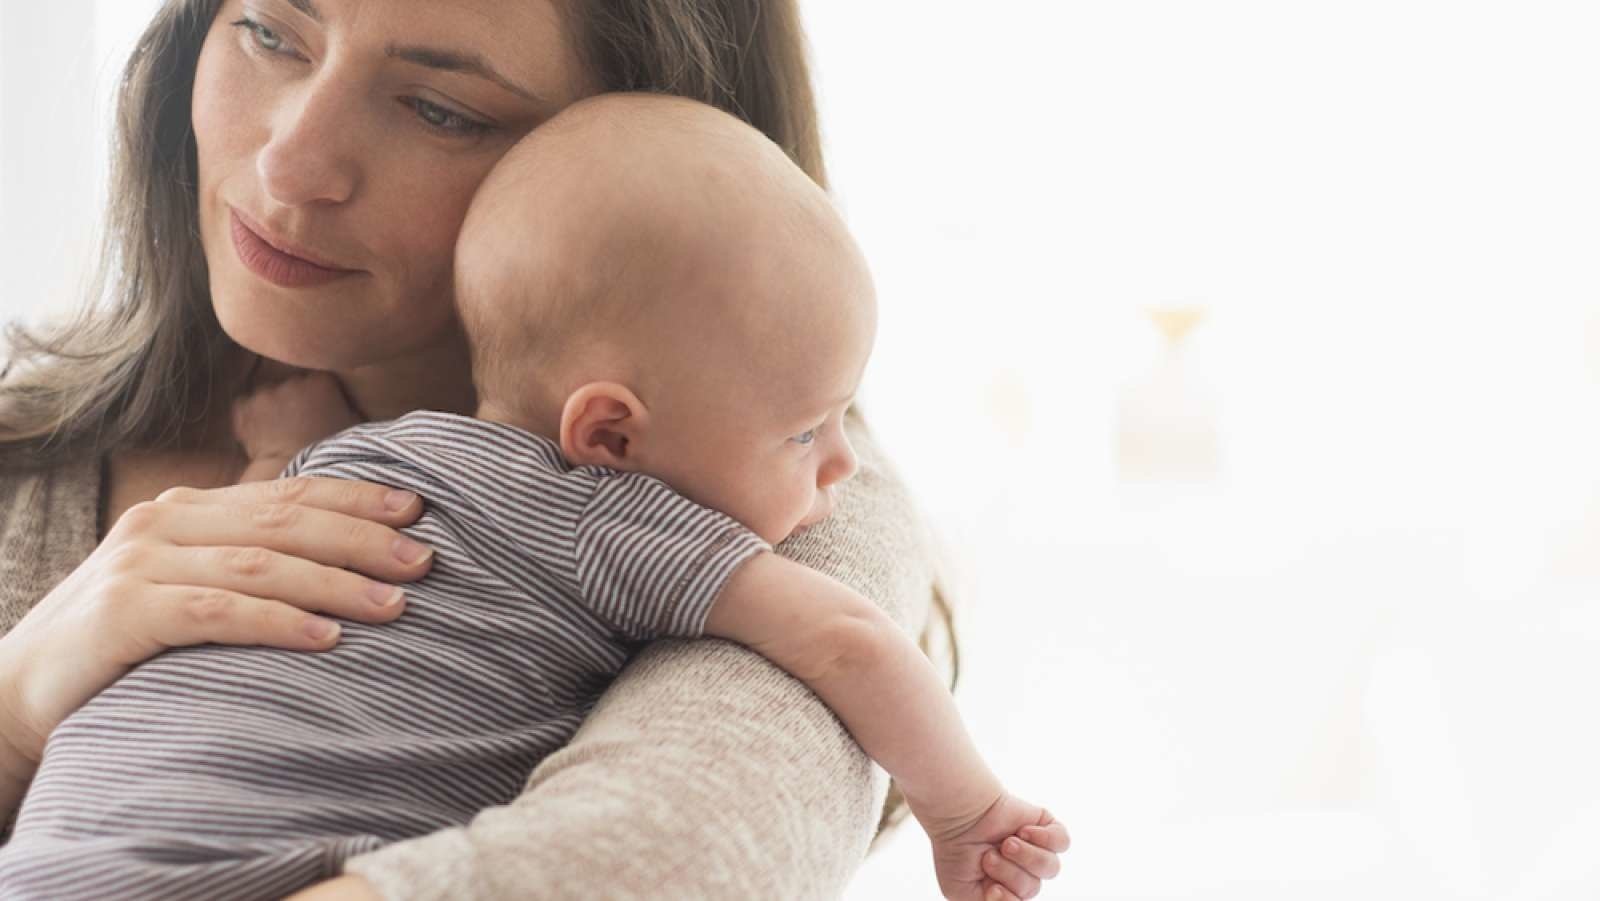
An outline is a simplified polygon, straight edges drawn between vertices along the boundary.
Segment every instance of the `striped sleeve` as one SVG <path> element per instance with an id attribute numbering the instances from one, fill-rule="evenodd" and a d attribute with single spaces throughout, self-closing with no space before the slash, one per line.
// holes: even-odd
<path id="1" fill-rule="evenodd" d="M 280 474 L 278 478 L 290 478 L 296 476 L 305 465 L 317 443 L 314 443 L 301 448 L 291 459 Z"/>
<path id="2" fill-rule="evenodd" d="M 662 637 L 700 637 L 716 595 L 741 563 L 772 546 L 733 518 L 683 497 L 658 478 L 636 473 L 623 473 L 600 481 L 579 519 L 574 540 L 580 600 L 601 618 L 632 639 L 651 640 Z"/>

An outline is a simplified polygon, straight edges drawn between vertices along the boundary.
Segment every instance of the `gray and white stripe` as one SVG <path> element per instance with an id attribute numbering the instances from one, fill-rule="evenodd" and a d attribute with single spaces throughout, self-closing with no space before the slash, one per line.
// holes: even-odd
<path id="1" fill-rule="evenodd" d="M 53 734 L 9 842 L 0 849 L 0 899 L 275 898 L 338 873 L 342 860 L 388 843 L 467 823 L 478 810 L 515 799 L 538 760 L 565 743 L 640 642 L 666 636 L 699 637 L 717 592 L 741 562 L 771 547 L 731 517 L 688 501 L 658 479 L 596 466 L 570 467 L 552 441 L 506 425 L 436 412 L 418 412 L 390 422 L 359 426 L 302 451 L 287 472 L 365 480 L 418 492 L 426 501 L 426 512 L 406 532 L 436 550 L 430 574 L 407 588 L 407 610 L 391 624 L 344 623 L 340 646 L 322 653 L 214 645 L 174 649 L 142 664 L 69 717 Z"/>

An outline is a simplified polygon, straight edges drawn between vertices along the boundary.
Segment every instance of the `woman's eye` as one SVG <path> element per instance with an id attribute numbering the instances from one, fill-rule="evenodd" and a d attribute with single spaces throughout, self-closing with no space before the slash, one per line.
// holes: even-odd
<path id="1" fill-rule="evenodd" d="M 242 18 L 230 24 L 236 27 L 244 29 L 251 33 L 253 43 L 259 48 L 270 53 L 277 53 L 283 50 L 286 42 L 282 35 L 262 24 L 248 18 Z"/>
<path id="2" fill-rule="evenodd" d="M 441 106 L 419 98 L 409 98 L 406 102 L 426 124 L 433 128 L 452 135 L 473 136 L 490 130 L 491 126 L 466 117 Z"/>

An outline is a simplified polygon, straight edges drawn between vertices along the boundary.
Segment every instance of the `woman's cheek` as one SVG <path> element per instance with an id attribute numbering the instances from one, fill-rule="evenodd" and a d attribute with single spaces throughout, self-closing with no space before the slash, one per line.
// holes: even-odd
<path id="1" fill-rule="evenodd" d="M 226 134 L 226 120 L 220 100 L 225 89 L 221 82 L 223 76 L 213 58 L 215 54 L 210 46 L 215 38 L 208 38 L 199 57 L 191 100 L 191 123 L 196 144 L 201 176 L 209 176 L 212 169 L 211 160 L 219 139 Z"/>
<path id="2" fill-rule="evenodd" d="M 383 256 L 389 265 L 398 267 L 399 291 L 414 313 L 420 313 L 431 321 L 442 321 L 449 318 L 453 301 L 452 281 L 454 246 L 457 224 L 453 219 L 419 210 L 414 213 L 385 218 L 400 229 Z"/>
<path id="3" fill-rule="evenodd" d="M 228 249 L 220 226 L 222 186 L 249 162 L 251 140 L 260 126 L 256 118 L 262 99 L 251 94 L 253 87 L 228 57 L 227 37 L 214 31 L 206 40 L 198 60 L 191 102 L 191 125 L 195 143 L 197 164 L 197 199 L 202 248 L 208 257 Z"/>
<path id="4" fill-rule="evenodd" d="M 486 168 L 483 173 L 470 173 L 471 177 L 429 182 L 427 178 L 404 179 L 399 182 L 429 186 L 431 190 L 397 193 L 404 201 L 403 207 L 386 211 L 380 219 L 395 228 L 389 259 L 402 262 L 406 269 L 405 281 L 410 285 L 409 293 L 420 293 L 449 305 L 453 299 L 452 275 L 456 241 L 474 192 L 487 172 Z"/>

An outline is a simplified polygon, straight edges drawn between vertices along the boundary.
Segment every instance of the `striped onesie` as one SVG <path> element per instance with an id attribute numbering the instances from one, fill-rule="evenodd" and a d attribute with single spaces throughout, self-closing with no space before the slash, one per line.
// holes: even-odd
<path id="1" fill-rule="evenodd" d="M 402 530 L 436 551 L 430 573 L 407 587 L 407 610 L 390 624 L 344 623 L 340 645 L 323 653 L 213 644 L 173 649 L 141 664 L 70 716 L 53 732 L 9 842 L 0 851 L 0 898 L 276 898 L 339 873 L 342 860 L 386 844 L 469 822 L 478 810 L 517 798 L 536 763 L 567 740 L 634 651 L 654 637 L 700 637 L 716 594 L 741 563 L 771 546 L 728 515 L 692 503 L 656 478 L 597 466 L 569 466 L 556 443 L 513 426 L 423 410 L 392 421 L 358 426 L 301 451 L 285 473 L 358 479 L 414 491 L 426 500 L 421 519 Z"/>

